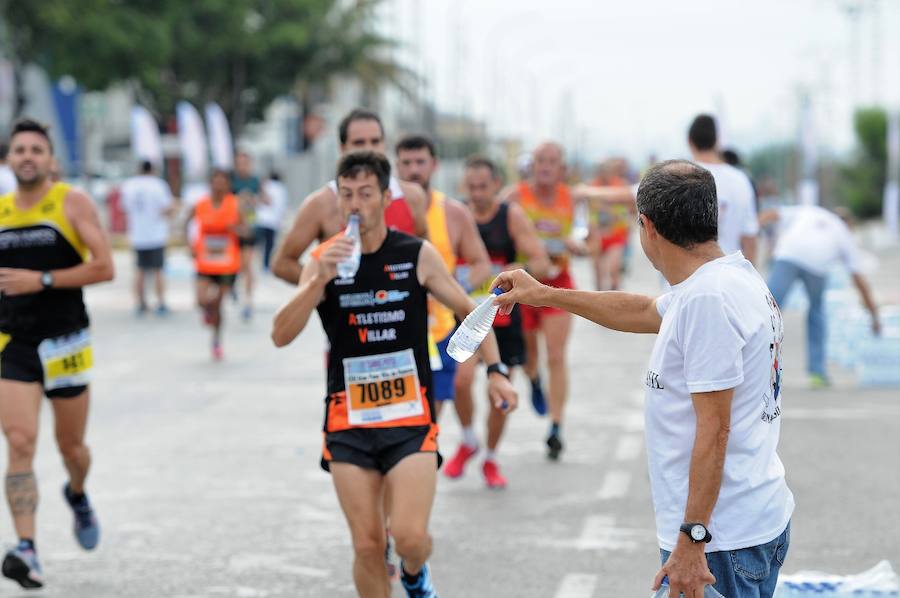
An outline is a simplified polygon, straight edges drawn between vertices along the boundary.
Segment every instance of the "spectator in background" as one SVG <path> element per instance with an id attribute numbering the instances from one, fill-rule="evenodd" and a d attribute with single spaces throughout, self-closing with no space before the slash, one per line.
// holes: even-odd
<path id="1" fill-rule="evenodd" d="M 242 219 L 245 226 L 245 231 L 239 238 L 241 258 L 240 263 L 241 267 L 240 276 L 244 280 L 245 302 L 242 311 L 242 317 L 245 321 L 249 321 L 253 312 L 253 266 L 255 239 L 256 211 L 259 206 L 265 204 L 267 200 L 262 192 L 260 180 L 253 172 L 253 162 L 249 154 L 245 152 L 238 152 L 235 157 L 235 168 L 231 178 L 231 192 L 238 197 Z"/>
<path id="2" fill-rule="evenodd" d="M 168 184 L 154 173 L 152 162 L 144 161 L 140 167 L 139 174 L 124 181 L 121 190 L 122 206 L 126 213 L 129 240 L 136 254 L 136 272 L 134 290 L 137 304 L 136 311 L 137 315 L 142 316 L 149 310 L 145 293 L 145 279 L 148 274 L 153 274 L 157 299 L 157 315 L 166 315 L 169 311 L 165 302 L 163 273 L 165 257 L 165 248 L 169 239 L 169 220 L 176 210 Z"/>
<path id="3" fill-rule="evenodd" d="M 716 123 L 711 115 L 701 114 L 694 119 L 689 129 L 688 141 L 694 162 L 711 172 L 715 180 L 718 202 L 718 243 L 726 255 L 741 250 L 748 261 L 754 262 L 756 257 L 756 237 L 758 233 L 757 211 L 755 205 L 755 195 L 749 178 L 741 171 L 725 162 L 717 148 L 717 132 Z"/>
<path id="4" fill-rule="evenodd" d="M 860 272 L 859 248 L 847 225 L 850 219 L 849 213 L 844 212 L 842 217 L 819 206 L 803 205 L 770 210 L 760 214 L 760 224 L 764 226 L 776 222 L 780 224 L 768 280 L 768 285 L 777 303 L 782 306 L 795 280 L 801 280 L 808 294 L 807 333 L 808 369 L 811 384 L 815 389 L 828 386 L 825 349 L 826 317 L 823 301 L 828 271 L 836 261 L 841 261 L 850 270 L 853 282 L 872 318 L 872 329 L 875 334 L 880 334 L 880 322 L 876 305 L 867 282 Z"/>
<path id="5" fill-rule="evenodd" d="M 277 172 L 272 171 L 263 185 L 263 192 L 268 201 L 258 206 L 256 212 L 256 240 L 262 246 L 263 256 L 263 267 L 266 272 L 270 271 L 271 254 L 274 248 L 276 237 L 281 225 L 288 201 L 288 191 Z"/>
<path id="6" fill-rule="evenodd" d="M 628 241 L 631 223 L 635 215 L 634 205 L 627 203 L 602 203 L 594 213 L 591 241 L 589 245 L 595 272 L 595 286 L 597 290 L 619 290 L 625 252 Z M 597 175 L 591 185 L 598 187 L 631 187 L 627 177 L 628 165 L 623 158 L 614 158 L 605 161 L 598 166 Z"/>
<path id="7" fill-rule="evenodd" d="M 16 191 L 17 185 L 17 181 L 14 174 L 11 169 L 7 164 L 7 155 L 9 150 L 9 146 L 7 142 L 0 142 L 0 196 Z"/>

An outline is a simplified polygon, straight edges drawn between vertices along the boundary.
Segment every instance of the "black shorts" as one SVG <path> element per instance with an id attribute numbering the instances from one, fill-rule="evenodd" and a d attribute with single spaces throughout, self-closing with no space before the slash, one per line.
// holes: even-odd
<path id="1" fill-rule="evenodd" d="M 165 248 L 163 247 L 149 249 L 139 249 L 135 250 L 136 256 L 136 264 L 138 269 L 143 270 L 160 270 L 164 268 Z"/>
<path id="2" fill-rule="evenodd" d="M 238 275 L 236 274 L 207 274 L 197 273 L 198 278 L 206 279 L 220 286 L 234 286 Z"/>
<path id="3" fill-rule="evenodd" d="M 257 239 L 255 234 L 251 234 L 249 237 L 239 236 L 238 240 L 239 246 L 241 249 L 249 247 L 254 247 L 257 243 Z"/>
<path id="4" fill-rule="evenodd" d="M 523 334 L 520 327 L 511 326 L 503 328 L 494 328 L 495 335 L 497 339 L 501 361 L 510 368 L 524 365 L 526 360 L 526 351 Z"/>
<path id="5" fill-rule="evenodd" d="M 39 348 L 43 340 L 27 340 L 15 338 L 0 332 L 0 378 L 15 381 L 29 383 L 40 383 L 45 389 L 44 394 L 50 399 L 60 399 L 73 398 L 82 394 L 89 386 L 85 383 L 59 384 L 50 390 L 46 390 L 47 382 L 45 374 L 45 368 L 39 353 Z M 87 362 L 87 370 L 89 373 L 92 358 L 88 357 Z M 65 339 L 72 335 L 64 335 L 56 339 Z"/>
<path id="6" fill-rule="evenodd" d="M 437 438 L 439 429 L 436 423 L 429 426 L 419 426 L 392 428 L 361 428 L 325 433 L 325 437 L 321 465 L 325 471 L 330 471 L 330 462 L 350 463 L 366 469 L 377 470 L 383 475 L 390 471 L 394 466 L 407 456 L 422 452 L 431 452 L 436 454 L 438 469 L 443 461 L 438 451 Z"/>

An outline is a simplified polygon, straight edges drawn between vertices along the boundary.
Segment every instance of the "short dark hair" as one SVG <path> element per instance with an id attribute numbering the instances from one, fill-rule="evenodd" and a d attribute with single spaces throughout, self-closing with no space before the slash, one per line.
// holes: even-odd
<path id="1" fill-rule="evenodd" d="M 7 157 L 9 150 L 9 144 L 6 142 L 0 142 L 0 160 L 5 160 Z"/>
<path id="2" fill-rule="evenodd" d="M 386 191 L 389 187 L 390 181 L 391 166 L 387 158 L 382 154 L 370 151 L 356 151 L 347 154 L 341 158 L 337 166 L 336 181 L 342 178 L 356 178 L 360 173 L 372 174 L 377 178 L 379 186 L 382 192 Z"/>
<path id="3" fill-rule="evenodd" d="M 737 167 L 741 167 L 741 159 L 739 153 L 735 150 L 731 148 L 726 148 L 721 153 L 722 160 L 726 163 L 732 166 Z"/>
<path id="4" fill-rule="evenodd" d="M 146 174 L 150 174 L 153 170 L 153 166 L 152 162 L 148 160 L 144 160 L 141 164 L 141 173 Z"/>
<path id="5" fill-rule="evenodd" d="M 688 138 L 690 143 L 698 150 L 702 151 L 714 149 L 717 142 L 717 129 L 715 120 L 710 114 L 700 114 L 694 118 L 688 132 Z"/>
<path id="6" fill-rule="evenodd" d="M 375 121 L 379 126 L 382 132 L 382 137 L 384 134 L 384 129 L 380 118 L 375 112 L 362 108 L 358 108 L 353 110 L 343 118 L 339 124 L 339 138 L 341 145 L 346 144 L 350 124 L 356 121 L 365 120 Z"/>
<path id="7" fill-rule="evenodd" d="M 404 150 L 410 151 L 412 150 L 427 149 L 432 157 L 436 157 L 436 152 L 435 145 L 431 139 L 423 135 L 408 135 L 401 139 L 397 144 L 395 150 L 397 155 L 399 156 L 400 152 Z"/>
<path id="8" fill-rule="evenodd" d="M 639 185 L 636 201 L 638 212 L 646 216 L 665 239 L 682 248 L 689 249 L 698 244 L 717 240 L 718 209 L 715 180 L 709 171 L 691 162 L 684 160 L 669 160 L 655 165 L 649 169 Z"/>
<path id="9" fill-rule="evenodd" d="M 15 122 L 9 137 L 11 143 L 13 138 L 18 134 L 28 132 L 36 133 L 44 137 L 48 142 L 51 155 L 53 152 L 53 144 L 49 134 L 49 126 L 43 124 L 33 119 L 24 118 Z"/>
<path id="10" fill-rule="evenodd" d="M 502 178 L 499 169 L 494 161 L 484 156 L 478 155 L 474 155 L 467 158 L 465 164 L 465 169 L 469 169 L 484 168 L 489 170 L 491 175 L 494 180 L 498 180 Z"/>

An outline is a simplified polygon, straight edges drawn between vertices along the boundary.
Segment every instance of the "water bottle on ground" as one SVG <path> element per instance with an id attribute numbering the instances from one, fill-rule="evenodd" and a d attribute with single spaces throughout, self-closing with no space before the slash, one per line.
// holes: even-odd
<path id="1" fill-rule="evenodd" d="M 502 290 L 498 288 L 493 290 L 491 294 L 468 315 L 453 334 L 448 344 L 447 352 L 450 357 L 461 363 L 469 359 L 476 351 L 492 327 L 494 318 L 500 306 L 494 302 L 495 297 L 501 294 Z"/>
<path id="2" fill-rule="evenodd" d="M 337 273 L 339 278 L 344 279 L 349 279 L 354 277 L 359 268 L 361 257 L 361 244 L 359 230 L 359 217 L 355 214 L 351 214 L 348 219 L 348 223 L 344 235 L 354 241 L 353 253 L 347 259 L 337 264 Z"/>

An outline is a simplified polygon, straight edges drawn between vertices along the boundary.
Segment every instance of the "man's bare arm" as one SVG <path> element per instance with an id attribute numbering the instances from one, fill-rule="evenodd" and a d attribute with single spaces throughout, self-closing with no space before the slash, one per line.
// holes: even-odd
<path id="1" fill-rule="evenodd" d="M 81 191 L 73 189 L 68 192 L 65 199 L 64 208 L 65 213 L 80 238 L 89 250 L 90 256 L 87 261 L 74 267 L 53 271 L 54 287 L 70 288 L 81 287 L 111 280 L 115 277 L 111 250 L 109 241 L 100 223 L 97 211 L 91 199 Z"/>
<path id="2" fill-rule="evenodd" d="M 295 217 L 291 228 L 283 237 L 272 258 L 272 272 L 279 278 L 290 284 L 297 285 L 301 277 L 302 267 L 299 260 L 308 247 L 321 236 L 322 221 L 326 213 L 324 202 L 333 199 L 333 194 L 329 188 L 323 187 L 306 198 L 301 205 Z"/>
<path id="3" fill-rule="evenodd" d="M 458 224 L 460 228 L 460 233 L 458 245 L 455 249 L 455 253 L 463 259 L 469 267 L 468 282 L 470 289 L 478 288 L 491 277 L 491 265 L 489 256 L 477 228 L 474 218 L 469 210 L 454 200 L 448 199 L 445 205 L 448 218 L 453 218 Z"/>
<path id="4" fill-rule="evenodd" d="M 866 279 L 860 273 L 853 273 L 852 278 L 854 285 L 857 289 L 866 308 L 872 316 L 872 329 L 875 334 L 880 334 L 881 328 L 878 312 L 877 304 L 874 299 L 869 285 Z"/>
<path id="5" fill-rule="evenodd" d="M 404 196 L 413 218 L 415 229 L 415 235 L 423 239 L 428 239 L 426 197 L 424 189 L 416 183 L 401 180 L 400 185 L 404 192 Z"/>

